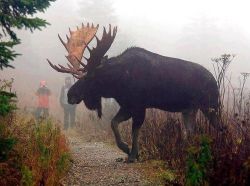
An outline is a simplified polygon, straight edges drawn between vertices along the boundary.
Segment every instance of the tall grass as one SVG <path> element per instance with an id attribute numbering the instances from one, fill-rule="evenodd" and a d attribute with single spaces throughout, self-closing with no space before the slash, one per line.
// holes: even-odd
<path id="1" fill-rule="evenodd" d="M 99 119 L 96 113 L 92 111 L 82 108 L 81 109 L 77 116 L 77 121 L 76 126 L 78 131 L 81 132 L 83 137 L 88 141 L 94 140 L 95 141 L 103 141 L 115 144 L 115 141 L 113 137 L 113 133 L 110 126 L 110 122 L 111 120 L 115 115 L 118 110 L 119 106 L 112 100 L 102 100 L 103 112 L 103 114 L 102 119 Z"/>
<path id="2" fill-rule="evenodd" d="M 38 123 L 29 115 L 11 113 L 8 117 L 0 118 L 1 124 L 0 124 L 3 129 L 2 134 L 16 140 L 11 152 L 9 152 L 7 161 L 0 162 L 0 185 L 46 185 L 60 185 L 60 180 L 66 172 L 69 165 L 70 154 L 68 144 L 65 137 L 61 132 L 60 128 L 51 120 L 43 120 Z"/>

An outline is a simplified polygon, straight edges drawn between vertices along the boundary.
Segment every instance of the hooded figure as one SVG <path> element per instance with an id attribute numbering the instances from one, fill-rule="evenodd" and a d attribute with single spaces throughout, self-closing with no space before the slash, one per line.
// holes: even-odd
<path id="1" fill-rule="evenodd" d="M 71 79 L 70 77 L 66 77 L 65 79 L 65 83 L 63 87 L 61 88 L 60 99 L 60 104 L 64 110 L 64 130 L 67 130 L 70 126 L 72 129 L 75 125 L 75 116 L 76 104 L 72 105 L 68 103 L 68 100 L 67 95 L 68 91 L 72 85 Z"/>

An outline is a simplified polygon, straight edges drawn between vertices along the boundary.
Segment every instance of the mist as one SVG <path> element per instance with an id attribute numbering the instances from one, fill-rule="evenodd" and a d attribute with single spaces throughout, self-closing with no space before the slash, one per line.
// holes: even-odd
<path id="1" fill-rule="evenodd" d="M 15 48 L 17 52 L 22 54 L 11 63 L 16 69 L 4 69 L 1 73 L 1 79 L 7 79 L 14 78 L 14 87 L 20 101 L 20 107 L 36 107 L 36 101 L 35 92 L 39 85 L 40 80 L 46 80 L 48 86 L 52 91 L 51 105 L 55 115 L 60 115 L 59 105 L 58 100 L 60 89 L 64 82 L 64 78 L 69 75 L 56 72 L 50 67 L 46 61 L 47 57 L 55 64 L 66 65 L 67 61 L 65 57 L 66 51 L 56 35 L 59 34 L 66 41 L 65 35 L 69 33 L 68 29 L 69 27 L 73 30 L 82 23 L 92 22 L 100 25 L 97 36 L 101 36 L 103 27 L 109 24 L 113 26 L 118 26 L 118 32 L 114 42 L 107 54 L 113 56 L 120 54 L 127 48 L 133 46 L 141 47 L 153 52 L 166 56 L 184 59 L 201 64 L 212 72 L 213 70 L 211 59 L 225 53 L 236 54 L 236 57 L 230 67 L 230 72 L 234 86 L 238 87 L 238 78 L 241 72 L 250 72 L 250 63 L 247 62 L 250 57 L 250 28 L 249 21 L 250 13 L 248 9 L 250 2 L 245 0 L 234 1 L 232 0 L 222 0 L 218 1 L 214 0 L 205 1 L 195 0 L 178 0 L 174 1 L 166 0 L 128 0 L 124 1 L 120 0 L 104 0 L 100 1 L 96 0 L 58 0 L 50 6 L 44 14 L 37 15 L 47 20 L 51 25 L 41 31 L 37 30 L 31 34 L 26 31 L 16 31 L 22 42 L 22 43 Z M 89 56 L 86 51 L 84 56 Z M 94 39 L 91 45 L 95 45 Z"/>

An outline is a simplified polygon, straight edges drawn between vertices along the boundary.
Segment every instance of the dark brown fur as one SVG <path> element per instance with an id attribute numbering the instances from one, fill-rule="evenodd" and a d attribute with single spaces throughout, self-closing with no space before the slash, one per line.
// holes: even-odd
<path id="1" fill-rule="evenodd" d="M 128 49 L 119 56 L 104 60 L 96 69 L 83 78 L 77 81 L 68 92 L 68 102 L 74 104 L 79 103 L 83 100 L 88 109 L 92 110 L 96 109 L 101 116 L 101 97 L 108 98 L 114 98 L 120 106 L 120 110 L 112 121 L 112 128 L 114 132 L 118 146 L 125 152 L 129 154 L 129 160 L 134 161 L 138 153 L 137 140 L 139 130 L 144 120 L 146 108 L 158 108 L 166 111 L 187 113 L 195 111 L 199 109 L 208 117 L 216 128 L 216 125 L 214 121 L 216 112 L 218 109 L 218 103 L 219 93 L 216 81 L 211 73 L 206 69 L 200 65 L 195 63 L 179 59 L 162 56 L 148 51 L 141 48 L 134 47 Z M 118 124 L 123 121 L 133 118 L 133 144 L 131 152 L 125 143 L 121 141 L 118 129 Z"/>

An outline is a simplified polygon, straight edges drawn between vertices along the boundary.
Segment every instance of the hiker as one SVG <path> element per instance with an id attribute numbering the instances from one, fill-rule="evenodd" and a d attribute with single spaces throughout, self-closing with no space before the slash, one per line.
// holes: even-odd
<path id="1" fill-rule="evenodd" d="M 76 104 L 72 105 L 68 103 L 67 94 L 69 90 L 72 85 L 71 79 L 70 77 L 66 77 L 65 79 L 65 83 L 63 87 L 61 88 L 60 99 L 60 103 L 62 107 L 64 110 L 64 130 L 67 130 L 69 127 L 72 128 L 75 126 L 75 116 Z"/>
<path id="2" fill-rule="evenodd" d="M 36 94 L 38 97 L 38 106 L 36 110 L 36 118 L 39 119 L 41 117 L 47 118 L 49 115 L 49 96 L 51 95 L 51 91 L 46 87 L 46 82 L 47 81 L 43 80 L 41 81 L 40 82 L 40 86 L 36 92 Z"/>

